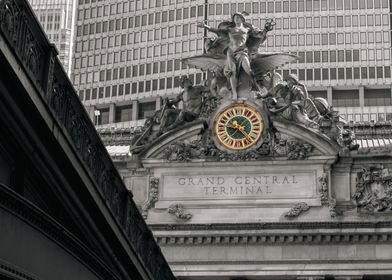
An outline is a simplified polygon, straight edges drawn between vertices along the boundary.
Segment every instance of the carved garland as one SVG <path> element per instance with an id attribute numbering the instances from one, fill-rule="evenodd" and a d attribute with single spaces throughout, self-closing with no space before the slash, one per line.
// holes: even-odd
<path id="1" fill-rule="evenodd" d="M 310 206 L 304 202 L 299 202 L 301 203 L 296 203 L 289 211 L 285 213 L 285 217 L 292 218 L 297 217 L 302 213 L 308 211 L 310 208 Z"/>
<path id="2" fill-rule="evenodd" d="M 319 178 L 318 177 L 320 198 L 321 204 L 329 207 L 330 215 L 332 218 L 336 217 L 336 200 L 331 197 L 330 199 L 328 192 L 328 175 L 329 174 L 325 173 L 323 174 Z"/>
<path id="3" fill-rule="evenodd" d="M 195 140 L 191 142 L 177 142 L 164 149 L 163 154 L 163 158 L 170 161 L 176 161 L 185 162 L 190 161 L 193 159 L 204 159 L 216 161 L 250 161 L 257 160 L 266 156 L 285 156 L 290 160 L 295 160 L 306 159 L 315 148 L 311 145 L 296 139 L 287 140 L 283 140 L 276 144 L 271 143 L 271 142 L 267 136 L 260 148 L 255 151 L 247 151 L 232 153 L 227 153 L 229 152 L 219 150 L 212 141 L 208 141 L 205 143 L 201 140 Z"/>
<path id="4" fill-rule="evenodd" d="M 142 215 L 144 219 L 147 219 L 149 209 L 150 209 L 156 205 L 154 204 L 158 201 L 159 197 L 159 178 L 155 177 L 150 177 L 149 186 L 149 194 L 147 203 L 145 203 L 142 207 Z"/>

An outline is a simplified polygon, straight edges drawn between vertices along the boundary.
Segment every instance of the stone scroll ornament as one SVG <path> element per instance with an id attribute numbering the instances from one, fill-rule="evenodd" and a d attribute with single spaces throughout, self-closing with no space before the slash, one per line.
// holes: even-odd
<path id="1" fill-rule="evenodd" d="M 141 213 L 143 218 L 146 219 L 147 219 L 148 213 L 149 210 L 154 207 L 159 198 L 159 178 L 155 177 L 151 177 L 149 183 L 149 193 L 147 202 L 142 206 Z"/>
<path id="2" fill-rule="evenodd" d="M 364 167 L 361 171 L 357 173 L 356 186 L 356 191 L 352 198 L 356 201 L 358 210 L 368 212 L 391 212 L 392 208 L 392 177 L 390 174 L 389 169 L 382 166 L 372 166 L 368 167 Z"/>

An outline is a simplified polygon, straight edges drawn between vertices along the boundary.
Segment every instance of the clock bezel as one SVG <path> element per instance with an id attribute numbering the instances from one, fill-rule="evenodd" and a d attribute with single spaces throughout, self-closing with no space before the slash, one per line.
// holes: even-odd
<path id="1" fill-rule="evenodd" d="M 269 127 L 268 116 L 262 108 L 263 107 L 251 101 L 245 100 L 240 100 L 242 101 L 236 100 L 237 101 L 229 101 L 221 104 L 214 115 L 212 119 L 212 126 L 213 139 L 215 146 L 224 151 L 231 153 L 236 153 L 255 150 L 259 148 L 263 142 L 268 132 Z M 255 143 L 248 147 L 241 149 L 231 149 L 223 144 L 220 140 L 216 132 L 216 127 L 218 119 L 217 119 L 223 112 L 232 107 L 236 107 L 237 105 L 242 107 L 246 106 L 259 114 L 263 123 L 263 129 L 258 139 Z"/>

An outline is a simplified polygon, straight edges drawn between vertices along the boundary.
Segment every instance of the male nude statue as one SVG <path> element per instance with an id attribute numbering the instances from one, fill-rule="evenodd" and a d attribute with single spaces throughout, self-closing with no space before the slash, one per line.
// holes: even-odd
<path id="1" fill-rule="evenodd" d="M 247 23 L 244 26 L 245 19 L 242 14 L 237 13 L 232 16 L 232 26 L 228 28 L 216 29 L 209 26 L 203 23 L 198 23 L 197 27 L 201 27 L 207 29 L 208 31 L 216 33 L 218 36 L 222 34 L 228 35 L 229 39 L 228 49 L 226 53 L 227 57 L 227 60 L 225 68 L 225 75 L 229 78 L 233 94 L 233 98 L 237 98 L 238 94 L 237 95 L 238 80 L 241 67 L 250 77 L 253 83 L 257 88 L 259 88 L 250 65 L 250 60 L 246 43 L 249 35 L 252 30 L 252 26 Z M 263 33 L 262 36 L 266 36 Z"/>
<path id="2" fill-rule="evenodd" d="M 209 91 L 209 88 L 199 85 L 193 86 L 192 82 L 187 76 L 181 77 L 180 85 L 184 90 L 175 99 L 166 101 L 166 105 L 167 107 L 161 119 L 160 124 L 159 131 L 162 133 L 177 127 L 185 122 L 190 122 L 194 120 L 199 117 L 202 105 L 203 93 Z M 179 110 L 172 108 L 173 105 L 177 105 L 181 100 L 183 103 L 183 109 L 179 113 L 176 119 L 173 123 L 168 123 L 170 113 L 171 114 L 176 114 Z"/>

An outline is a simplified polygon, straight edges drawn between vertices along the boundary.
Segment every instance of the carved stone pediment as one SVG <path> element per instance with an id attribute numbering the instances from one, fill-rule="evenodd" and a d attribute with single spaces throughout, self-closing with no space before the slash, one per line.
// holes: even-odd
<path id="1" fill-rule="evenodd" d="M 170 133 L 163 138 L 153 142 L 145 151 L 142 157 L 146 159 L 149 158 L 162 159 L 170 161 L 176 161 L 185 162 L 194 160 L 217 161 L 243 161 L 262 160 L 266 158 L 282 158 L 290 160 L 302 160 L 314 156 L 333 156 L 337 155 L 339 149 L 336 144 L 327 137 L 321 134 L 316 131 L 291 122 L 275 121 L 274 127 L 257 150 L 246 150 L 241 152 L 231 153 L 219 149 L 215 145 L 212 134 L 205 130 L 201 122 L 190 123 L 186 128 Z"/>

